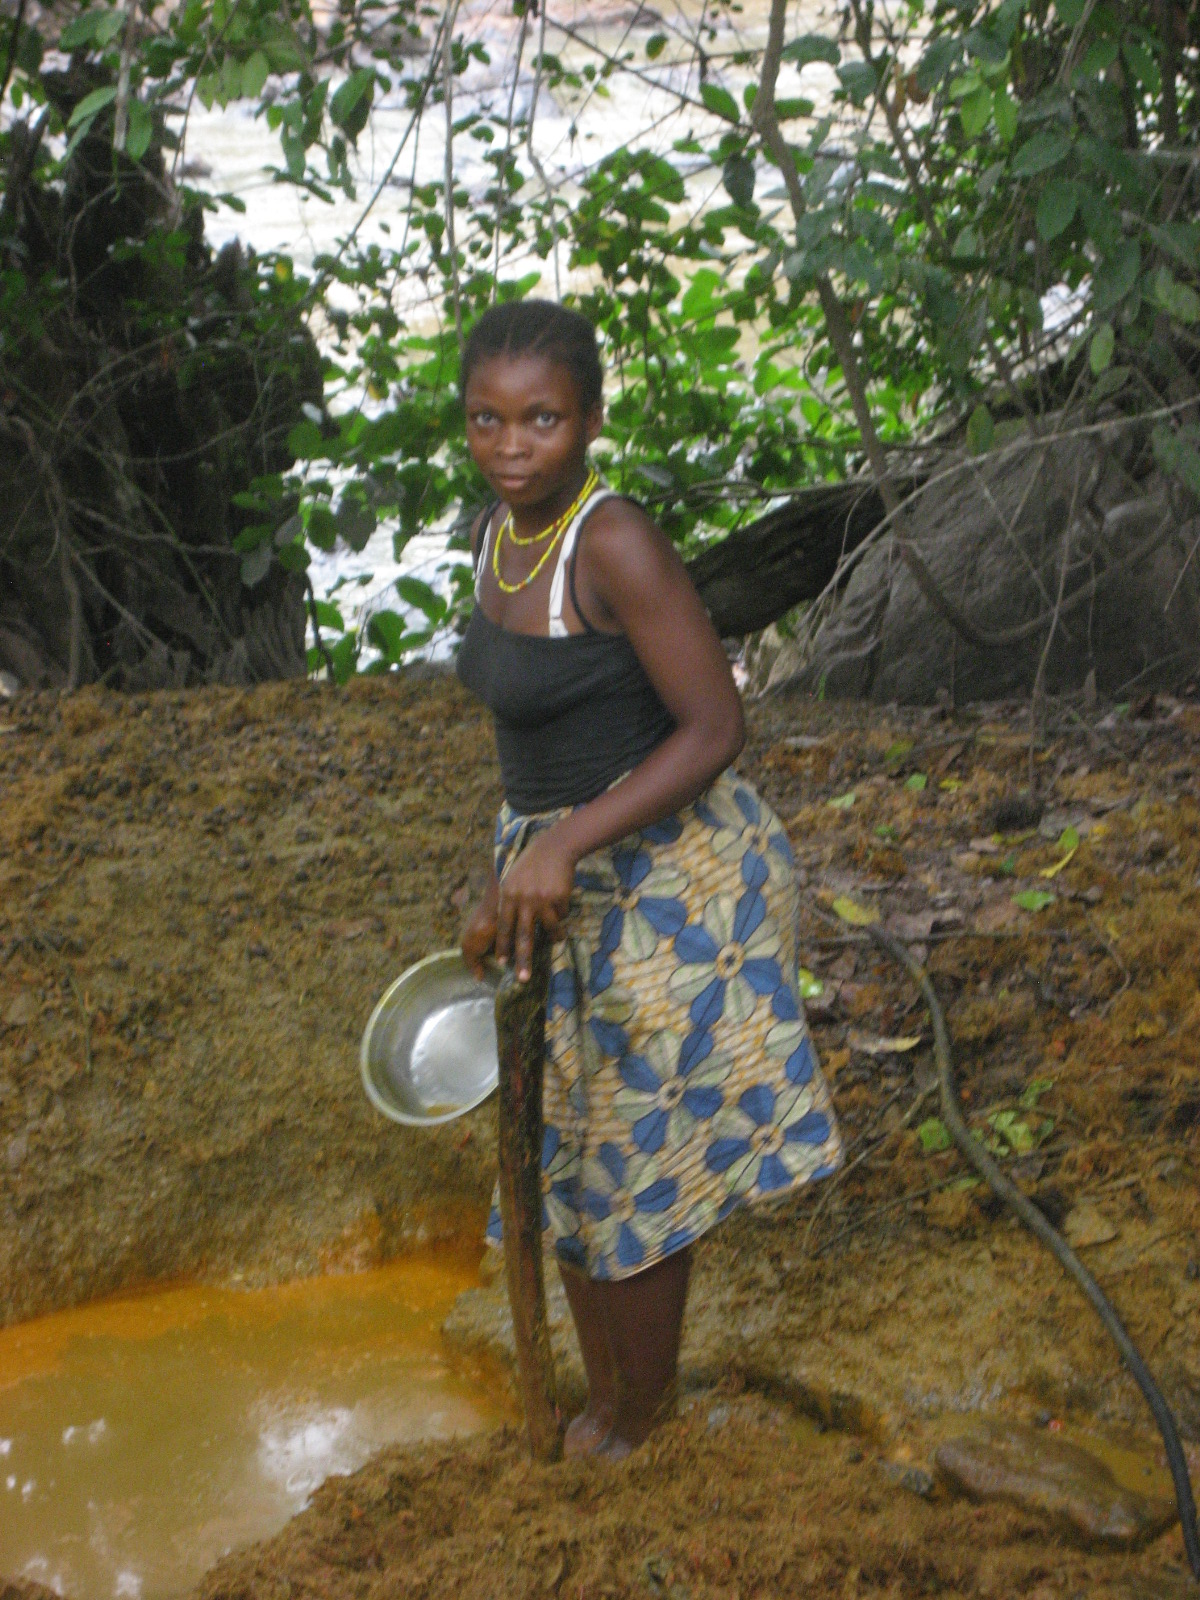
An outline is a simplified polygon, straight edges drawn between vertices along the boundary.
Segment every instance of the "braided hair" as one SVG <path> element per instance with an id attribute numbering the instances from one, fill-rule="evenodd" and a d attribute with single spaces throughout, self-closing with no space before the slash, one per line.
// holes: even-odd
<path id="1" fill-rule="evenodd" d="M 568 368 L 575 382 L 582 410 L 586 413 L 601 403 L 603 377 L 594 326 L 582 315 L 550 300 L 524 299 L 493 306 L 478 319 L 467 338 L 462 361 L 461 391 L 464 395 L 473 369 L 496 356 L 541 355 Z"/>

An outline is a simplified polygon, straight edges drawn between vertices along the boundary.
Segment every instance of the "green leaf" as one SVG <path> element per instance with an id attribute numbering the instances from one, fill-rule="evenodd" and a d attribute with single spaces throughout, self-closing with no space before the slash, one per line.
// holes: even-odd
<path id="1" fill-rule="evenodd" d="M 820 61 L 836 67 L 840 61 L 840 51 L 837 43 L 818 34 L 809 33 L 796 38 L 784 46 L 782 53 L 783 59 L 791 61 L 801 67 L 809 62 Z"/>
<path id="2" fill-rule="evenodd" d="M 361 496 L 361 489 L 358 495 L 352 495 L 348 488 L 340 501 L 336 515 L 339 536 L 355 551 L 361 551 L 367 543 L 377 524 L 375 511 Z"/>
<path id="3" fill-rule="evenodd" d="M 87 46 L 103 49 L 119 34 L 126 20 L 124 11 L 106 8 L 87 11 L 74 19 L 64 28 L 59 40 L 62 48 L 71 51 Z"/>
<path id="4" fill-rule="evenodd" d="M 916 772 L 908 777 L 904 784 L 904 788 L 909 792 L 920 793 L 926 790 L 928 782 L 927 774 Z"/>
<path id="5" fill-rule="evenodd" d="M 968 448 L 974 455 L 982 454 L 991 448 L 994 438 L 994 422 L 987 406 L 981 403 L 975 407 L 968 420 L 966 434 Z"/>
<path id="6" fill-rule="evenodd" d="M 1153 452 L 1160 467 L 1178 478 L 1195 495 L 1200 496 L 1200 454 L 1188 438 L 1170 429 L 1166 424 L 1160 423 L 1154 429 L 1151 436 Z"/>
<path id="7" fill-rule="evenodd" d="M 910 739 L 901 739 L 892 744 L 884 754 L 884 760 L 888 763 L 893 763 L 901 760 L 914 749 L 914 741 Z"/>
<path id="8" fill-rule="evenodd" d="M 1132 376 L 1133 368 L 1127 365 L 1111 366 L 1098 377 L 1092 392 L 1093 401 L 1097 401 L 1117 392 Z"/>
<path id="9" fill-rule="evenodd" d="M 940 86 L 961 58 L 963 45 L 961 36 L 950 34 L 936 38 L 930 43 L 917 69 L 918 88 L 927 93 Z"/>
<path id="10" fill-rule="evenodd" d="M 993 94 L 993 115 L 998 134 L 1005 144 L 1010 144 L 1016 135 L 1018 123 L 1018 112 L 1016 104 L 1004 87 L 995 90 Z"/>
<path id="11" fill-rule="evenodd" d="M 1033 1131 L 1026 1122 L 1016 1116 L 1014 1111 L 999 1111 L 991 1114 L 988 1119 L 989 1124 L 1016 1155 L 1027 1154 L 1036 1146 Z"/>
<path id="12" fill-rule="evenodd" d="M 798 987 L 802 999 L 811 999 L 819 997 L 824 991 L 824 984 L 814 976 L 812 972 L 805 968 L 797 968 Z"/>
<path id="13" fill-rule="evenodd" d="M 1173 257 L 1182 266 L 1193 271 L 1200 265 L 1200 226 L 1194 223 L 1170 222 L 1151 227 L 1150 231 L 1155 241 L 1162 250 Z"/>
<path id="14" fill-rule="evenodd" d="M 1054 1086 L 1055 1080 L 1048 1077 L 1035 1077 L 1027 1085 L 1020 1097 L 1020 1104 L 1022 1108 L 1027 1110 L 1035 1108 L 1040 1098 L 1051 1090 Z"/>
<path id="15" fill-rule="evenodd" d="M 261 94 L 266 82 L 270 69 L 268 58 L 262 50 L 256 50 L 243 62 L 241 70 L 241 91 L 246 98 L 255 99 Z"/>
<path id="16" fill-rule="evenodd" d="M 327 451 L 320 427 L 309 418 L 304 418 L 293 426 L 287 435 L 287 448 L 295 459 L 306 460 L 325 455 Z"/>
<path id="17" fill-rule="evenodd" d="M 1177 321 L 1190 324 L 1200 320 L 1200 296 L 1188 285 L 1180 283 L 1166 267 L 1160 267 L 1154 277 L 1154 297 L 1159 306 Z"/>
<path id="18" fill-rule="evenodd" d="M 285 570 L 293 572 L 300 572 L 306 570 L 310 563 L 310 555 L 306 547 L 302 543 L 290 542 L 281 546 L 276 552 L 276 559 Z"/>
<path id="19" fill-rule="evenodd" d="M 335 547 L 337 540 L 337 522 L 332 510 L 324 503 L 315 503 L 308 509 L 306 525 L 306 534 L 310 542 L 319 549 L 330 553 Z"/>
<path id="20" fill-rule="evenodd" d="M 421 611 L 429 620 L 435 624 L 443 620 L 448 609 L 446 600 L 435 592 L 428 583 L 413 576 L 402 576 L 395 581 L 395 588 L 400 597 L 409 605 Z"/>
<path id="21" fill-rule="evenodd" d="M 1116 39 L 1109 37 L 1094 39 L 1086 53 L 1079 69 L 1082 74 L 1089 77 L 1098 77 L 1113 65 L 1119 53 L 1119 47 Z"/>
<path id="22" fill-rule="evenodd" d="M 753 160 L 743 154 L 737 154 L 727 158 L 722 170 L 723 185 L 735 204 L 744 207 L 749 206 L 753 199 L 755 187 L 755 168 Z"/>
<path id="23" fill-rule="evenodd" d="M 112 103 L 116 97 L 116 86 L 110 85 L 92 91 L 75 105 L 68 122 L 68 127 L 73 128 L 91 119 L 100 111 Z"/>
<path id="24" fill-rule="evenodd" d="M 1074 219 L 1078 205 L 1079 192 L 1077 184 L 1070 180 L 1054 178 L 1046 186 L 1039 200 L 1036 215 L 1036 225 L 1039 236 L 1048 243 L 1061 235 Z"/>
<path id="25" fill-rule="evenodd" d="M 852 926 L 863 927 L 870 926 L 880 920 L 878 911 L 861 905 L 848 896 L 839 896 L 832 903 L 832 910 L 843 921 Z"/>
<path id="26" fill-rule="evenodd" d="M 969 138 L 976 138 L 987 125 L 993 113 L 993 96 L 987 85 L 982 83 L 963 99 L 959 108 L 964 134 Z"/>
<path id="27" fill-rule="evenodd" d="M 336 605 L 326 600 L 316 600 L 314 608 L 317 623 L 321 626 L 335 628 L 341 631 L 345 631 L 345 624 L 342 614 Z"/>
<path id="28" fill-rule="evenodd" d="M 149 148 L 153 132 L 153 121 L 150 111 L 143 102 L 135 98 L 131 98 L 128 105 L 128 120 L 126 136 L 125 153 L 133 161 L 140 161 Z"/>
<path id="29" fill-rule="evenodd" d="M 876 87 L 876 69 L 868 62 L 859 60 L 844 63 L 837 68 L 838 76 L 852 103 L 856 106 L 863 106 Z"/>
<path id="30" fill-rule="evenodd" d="M 935 1117 L 927 1119 L 917 1126 L 916 1131 L 924 1154 L 934 1154 L 950 1148 L 952 1143 L 950 1133 L 941 1119 Z"/>
<path id="31" fill-rule="evenodd" d="M 377 611 L 370 617 L 367 628 L 367 642 L 378 650 L 389 663 L 399 663 L 412 640 L 402 618 L 392 610 Z"/>
<path id="32" fill-rule="evenodd" d="M 740 120 L 737 104 L 732 95 L 725 89 L 718 85 L 706 82 L 700 85 L 700 96 L 707 109 L 719 117 L 736 124 Z"/>
<path id="33" fill-rule="evenodd" d="M 1115 341 L 1114 331 L 1110 323 L 1104 321 L 1096 330 L 1092 337 L 1089 348 L 1089 361 L 1092 373 L 1097 377 L 1109 367 L 1113 356 Z"/>
<path id="34" fill-rule="evenodd" d="M 1139 243 L 1131 238 L 1121 243 L 1096 274 L 1093 283 L 1093 313 L 1100 316 L 1112 309 L 1127 297 L 1136 282 L 1141 264 L 1141 252 Z"/>
<path id="35" fill-rule="evenodd" d="M 662 34 L 654 34 L 648 40 L 645 47 L 647 57 L 651 60 L 658 59 L 668 42 L 667 36 Z"/>
<path id="36" fill-rule="evenodd" d="M 1021 909 L 1036 913 L 1055 903 L 1057 897 L 1054 893 L 1044 890 L 1032 889 L 1018 893 L 1012 897 L 1014 903 Z"/>
<path id="37" fill-rule="evenodd" d="M 857 797 L 855 791 L 850 791 L 827 801 L 829 808 L 841 811 L 847 811 L 854 806 Z"/>
<path id="38" fill-rule="evenodd" d="M 271 567 L 273 552 L 271 541 L 267 538 L 251 552 L 244 557 L 241 563 L 241 581 L 247 587 L 254 587 L 264 579 Z"/>
<path id="39" fill-rule="evenodd" d="M 353 72 L 332 96 L 329 102 L 329 112 L 332 121 L 353 141 L 366 125 L 374 92 L 376 78 L 373 69 L 361 68 Z"/>
<path id="40" fill-rule="evenodd" d="M 1064 134 L 1054 131 L 1043 131 L 1034 135 L 1022 145 L 1013 158 L 1011 171 L 1015 177 L 1029 177 L 1051 168 L 1063 160 L 1070 151 L 1070 142 Z"/>

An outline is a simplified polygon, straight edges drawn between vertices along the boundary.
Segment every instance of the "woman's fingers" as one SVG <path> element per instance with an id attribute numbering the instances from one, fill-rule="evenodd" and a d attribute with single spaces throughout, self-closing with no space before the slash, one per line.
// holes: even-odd
<path id="1" fill-rule="evenodd" d="M 502 887 L 495 944 L 496 959 L 503 964 L 511 957 L 520 981 L 527 981 L 530 975 L 535 927 L 540 924 L 552 940 L 562 938 L 564 915 L 557 905 L 541 896 L 519 896 L 511 894 Z"/>
<path id="2" fill-rule="evenodd" d="M 497 961 L 502 965 L 506 965 L 512 952 L 513 935 L 517 906 L 512 895 L 502 885 L 500 893 L 494 949 Z"/>
<path id="3" fill-rule="evenodd" d="M 514 963 L 518 979 L 522 982 L 527 981 L 531 975 L 534 934 L 538 919 L 533 906 L 530 902 L 524 902 L 518 907 L 515 931 Z"/>

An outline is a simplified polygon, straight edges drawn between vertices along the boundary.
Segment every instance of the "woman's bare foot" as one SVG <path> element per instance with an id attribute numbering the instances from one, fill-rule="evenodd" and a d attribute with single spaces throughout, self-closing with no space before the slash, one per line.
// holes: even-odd
<path id="1" fill-rule="evenodd" d="M 608 1460 L 622 1461 L 632 1454 L 635 1446 L 611 1430 L 593 1453 Z"/>
<path id="2" fill-rule="evenodd" d="M 563 1450 L 566 1457 L 585 1456 L 597 1453 L 608 1438 L 612 1428 L 614 1412 L 610 1404 L 599 1405 L 594 1409 L 590 1406 L 572 1420 L 565 1432 Z"/>

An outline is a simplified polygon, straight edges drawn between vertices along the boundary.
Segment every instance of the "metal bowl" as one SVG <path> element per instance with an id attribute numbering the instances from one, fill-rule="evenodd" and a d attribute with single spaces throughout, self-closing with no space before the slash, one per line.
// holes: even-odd
<path id="1" fill-rule="evenodd" d="M 493 999 L 501 975 L 498 969 L 489 969 L 483 982 L 473 977 L 458 950 L 435 953 L 405 971 L 386 991 L 369 1018 L 360 1049 L 361 1074 L 367 1095 L 381 1113 L 402 1124 L 427 1126 L 447 1122 L 481 1105 L 497 1087 L 499 1073 Z"/>

